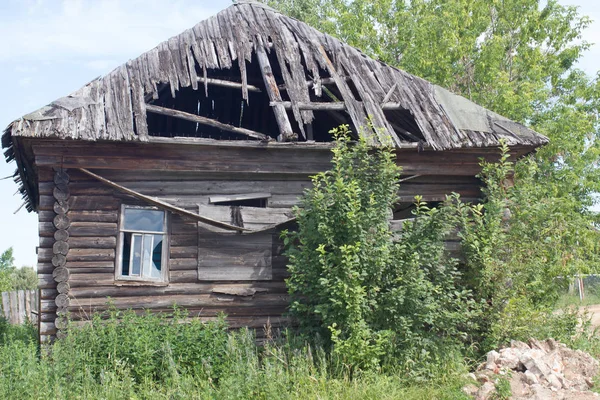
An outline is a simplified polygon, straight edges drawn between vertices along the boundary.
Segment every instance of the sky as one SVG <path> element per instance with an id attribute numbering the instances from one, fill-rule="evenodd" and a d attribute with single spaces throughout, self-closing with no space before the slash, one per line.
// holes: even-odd
<path id="1" fill-rule="evenodd" d="M 4 95 L 0 103 L 0 129 L 2 130 L 12 121 L 78 89 L 96 77 L 106 74 L 116 67 L 152 48 L 161 42 L 189 28 L 231 4 L 230 0 L 0 0 L 0 76 L 4 76 Z M 35 250 L 38 243 L 37 214 L 27 212 L 24 208 L 14 214 L 22 203 L 20 195 L 14 195 L 18 186 L 10 179 L 0 180 L 0 253 L 12 245 L 17 266 L 36 266 Z M 581 14 L 590 16 L 595 22 L 584 32 L 583 39 L 591 43 L 599 42 L 588 52 L 578 66 L 593 76 L 600 67 L 600 9 L 596 0 L 558 0 L 561 4 L 579 6 Z M 0 179 L 13 174 L 16 167 L 14 163 L 8 164 L 0 157 Z"/>

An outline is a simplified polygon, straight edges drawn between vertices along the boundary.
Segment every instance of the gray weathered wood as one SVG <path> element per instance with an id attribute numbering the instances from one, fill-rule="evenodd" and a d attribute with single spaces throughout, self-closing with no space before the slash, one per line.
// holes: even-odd
<path id="1" fill-rule="evenodd" d="M 277 83 L 273 74 L 271 66 L 262 39 L 259 39 L 256 48 L 257 57 L 268 96 L 272 102 L 281 102 L 282 100 Z M 274 104 L 273 109 L 280 132 L 281 141 L 288 141 L 297 140 L 297 135 L 293 132 L 285 107 L 278 104 Z"/>
<path id="2" fill-rule="evenodd" d="M 219 79 L 207 78 L 201 77 L 197 77 L 197 81 L 200 82 L 206 83 L 209 85 L 238 89 L 242 89 L 242 84 L 237 82 L 227 81 Z M 261 89 L 255 86 L 251 85 L 247 85 L 248 92 L 252 92 L 261 93 Z"/>
<path id="3" fill-rule="evenodd" d="M 213 220 L 188 211 L 165 202 L 126 188 L 89 171 L 80 167 L 81 171 L 97 179 L 103 183 L 151 204 L 181 215 L 204 223 L 226 229 L 238 231 L 243 231 L 245 229 Z"/>
<path id="4" fill-rule="evenodd" d="M 203 125 L 209 126 L 226 131 L 242 135 L 261 140 L 268 141 L 272 139 L 267 135 L 244 128 L 232 126 L 212 119 L 181 111 L 148 104 L 146 107 L 147 111 L 157 114 L 183 119 Z"/>

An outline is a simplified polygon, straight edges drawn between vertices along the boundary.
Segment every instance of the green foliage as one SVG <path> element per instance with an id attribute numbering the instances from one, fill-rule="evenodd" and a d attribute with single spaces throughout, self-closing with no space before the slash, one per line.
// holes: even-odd
<path id="1" fill-rule="evenodd" d="M 598 115 L 600 107 L 600 81 L 597 76 L 589 77 L 575 67 L 590 45 L 580 38 L 591 19 L 579 14 L 576 7 L 560 5 L 557 0 L 414 0 L 268 0 L 267 3 L 294 17 L 298 18 L 359 48 L 368 54 L 446 88 L 504 116 L 527 125 L 550 138 L 550 144 L 541 149 L 523 168 L 528 170 L 528 179 L 535 187 L 528 200 L 536 201 L 549 197 L 561 208 L 564 219 L 583 224 L 580 229 L 594 221 L 598 224 L 600 217 L 586 211 L 594 201 L 593 192 L 600 192 L 600 126 Z"/>
<path id="2" fill-rule="evenodd" d="M 347 399 L 466 399 L 460 388 L 464 385 L 465 366 L 460 362 L 451 368 L 440 372 L 426 385 L 410 383 L 393 374 L 365 374 L 350 376 L 344 368 L 333 362 L 322 348 L 306 345 L 291 336 L 277 341 L 268 341 L 263 348 L 256 346 L 254 334 L 246 330 L 228 333 L 222 331 L 220 321 L 205 326 L 172 323 L 161 317 L 138 316 L 128 313 L 119 316 L 127 319 L 121 328 L 117 323 L 114 312 L 107 321 L 93 321 L 91 325 L 72 331 L 66 339 L 58 341 L 40 357 L 36 342 L 28 338 L 29 327 L 12 327 L 10 339 L 0 343 L 0 397 L 26 399 L 125 399 L 186 399 L 190 398 L 245 399 L 305 399 L 324 398 Z M 181 348 L 189 345 L 202 346 L 202 349 L 190 348 L 189 355 L 176 356 L 177 351 L 164 351 L 165 345 L 171 347 L 175 341 L 181 341 Z M 131 334 L 133 340 L 142 341 L 141 345 L 125 344 L 122 350 L 112 350 L 121 346 L 121 334 Z M 202 353 L 203 369 L 192 367 L 191 359 Z M 217 375 L 213 357 L 218 357 L 220 367 Z M 143 355 L 147 356 L 152 360 L 143 360 Z M 157 368 L 148 368 L 154 363 Z"/>
<path id="3" fill-rule="evenodd" d="M 14 263 L 13 250 L 11 246 L 0 255 L 0 292 L 19 290 L 37 289 L 38 285 L 37 273 L 30 267 L 16 268 Z"/>
<path id="4" fill-rule="evenodd" d="M 417 205 L 417 221 L 405 224 L 401 240 L 395 240 L 388 223 L 398 188 L 399 170 L 390 149 L 370 150 L 365 142 L 351 143 L 346 126 L 332 132 L 336 139 L 331 170 L 313 177 L 313 188 L 307 191 L 297 212 L 298 232 L 284 232 L 290 275 L 287 284 L 292 298 L 291 311 L 309 334 L 314 329 L 332 345 L 332 354 L 352 369 L 374 369 L 387 360 L 395 365 L 404 364 L 407 371 L 418 371 L 414 364 L 423 364 L 440 355 L 439 349 L 446 348 L 448 354 L 459 348 L 475 325 L 479 307 L 472 299 L 469 291 L 457 287 L 460 277 L 455 260 L 449 259 L 444 251 L 443 239 L 454 227 L 444 210 L 430 209 L 422 202 Z"/>
<path id="5" fill-rule="evenodd" d="M 540 182 L 535 177 L 539 170 L 539 165 L 529 159 L 520 162 L 516 165 L 509 160 L 509 148 L 503 143 L 499 162 L 495 164 L 483 163 L 481 177 L 485 185 L 483 190 L 486 198 L 484 203 L 472 206 L 457 202 L 456 206 L 465 258 L 464 267 L 465 286 L 471 288 L 477 300 L 485 304 L 486 310 L 480 322 L 484 348 L 492 348 L 511 339 L 522 338 L 535 332 L 544 336 L 564 337 L 576 328 L 576 321 L 565 314 L 558 316 L 552 314 L 569 281 L 568 277 L 587 272 L 599 263 L 599 255 L 595 250 L 600 237 L 600 233 L 593 228 L 585 214 L 566 210 L 570 205 L 563 196 L 547 192 L 548 187 Z M 546 330 L 534 328 L 538 324 Z"/>
<path id="6" fill-rule="evenodd" d="M 38 288 L 38 279 L 36 271 L 33 268 L 24 266 L 24 267 L 14 269 L 11 275 L 11 282 L 12 290 L 33 290 Z"/>
<path id="7" fill-rule="evenodd" d="M 0 255 L 0 292 L 8 291 L 12 290 L 12 274 L 15 268 L 14 263 L 13 251 L 12 246 L 6 250 Z"/>

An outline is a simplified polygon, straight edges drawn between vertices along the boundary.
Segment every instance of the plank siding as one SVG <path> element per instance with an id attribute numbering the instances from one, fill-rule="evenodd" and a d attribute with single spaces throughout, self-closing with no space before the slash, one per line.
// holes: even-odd
<path id="1" fill-rule="evenodd" d="M 53 274 L 53 246 L 56 241 L 54 184 L 52 167 L 69 165 L 68 198 L 65 203 L 69 225 L 65 260 L 68 271 L 68 303 L 66 309 L 74 320 L 84 323 L 94 312 L 107 310 L 110 304 L 119 309 L 132 309 L 138 312 L 148 309 L 157 312 L 169 312 L 175 304 L 186 308 L 191 315 L 209 319 L 224 311 L 232 327 L 247 326 L 259 329 L 269 320 L 273 326 L 289 324 L 289 320 L 280 316 L 285 313 L 289 301 L 284 281 L 288 276 L 285 257 L 281 255 L 283 247 L 277 231 L 248 235 L 220 234 L 204 229 L 194 220 L 172 214 L 170 220 L 169 278 L 166 284 L 143 285 L 115 280 L 115 266 L 121 205 L 147 205 L 140 201 L 105 185 L 76 168 L 89 168 L 99 175 L 127 188 L 202 215 L 211 207 L 223 218 L 229 218 L 230 207 L 210 205 L 209 197 L 249 193 L 269 193 L 268 209 L 239 207 L 249 229 L 257 229 L 266 224 L 283 221 L 304 191 L 311 187 L 309 175 L 325 169 L 329 164 L 329 149 L 273 149 L 225 147 L 171 146 L 152 144 L 96 144 L 37 142 L 34 146 L 38 168 L 40 246 L 38 250 L 38 274 L 40 285 L 40 336 L 45 343 L 58 333 L 55 325 L 58 290 Z M 416 194 L 422 194 L 426 200 L 442 199 L 447 193 L 457 192 L 467 199 L 480 196 L 480 182 L 463 171 L 454 175 L 446 173 L 450 164 L 456 171 L 467 166 L 477 171 L 478 157 L 494 158 L 494 154 L 482 152 L 473 153 L 463 152 L 441 158 L 437 165 L 431 155 L 413 152 L 398 155 L 411 165 L 410 171 L 418 171 L 424 174 L 401 184 L 399 198 L 410 203 Z"/>

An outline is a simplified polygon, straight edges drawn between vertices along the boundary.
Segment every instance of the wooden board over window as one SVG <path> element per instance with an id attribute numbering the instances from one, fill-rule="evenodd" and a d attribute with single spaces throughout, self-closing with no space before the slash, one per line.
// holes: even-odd
<path id="1" fill-rule="evenodd" d="M 279 231 L 271 230 L 255 233 L 234 233 L 198 222 L 198 279 L 202 281 L 242 281 L 271 280 L 273 275 L 272 270 L 273 256 L 279 256 L 280 248 L 278 240 Z M 198 205 L 199 214 L 220 221 L 228 223 L 240 222 L 234 214 L 239 213 L 243 227 L 253 230 L 262 229 L 271 225 L 285 221 L 290 218 L 290 209 L 263 208 L 238 206 Z"/>

